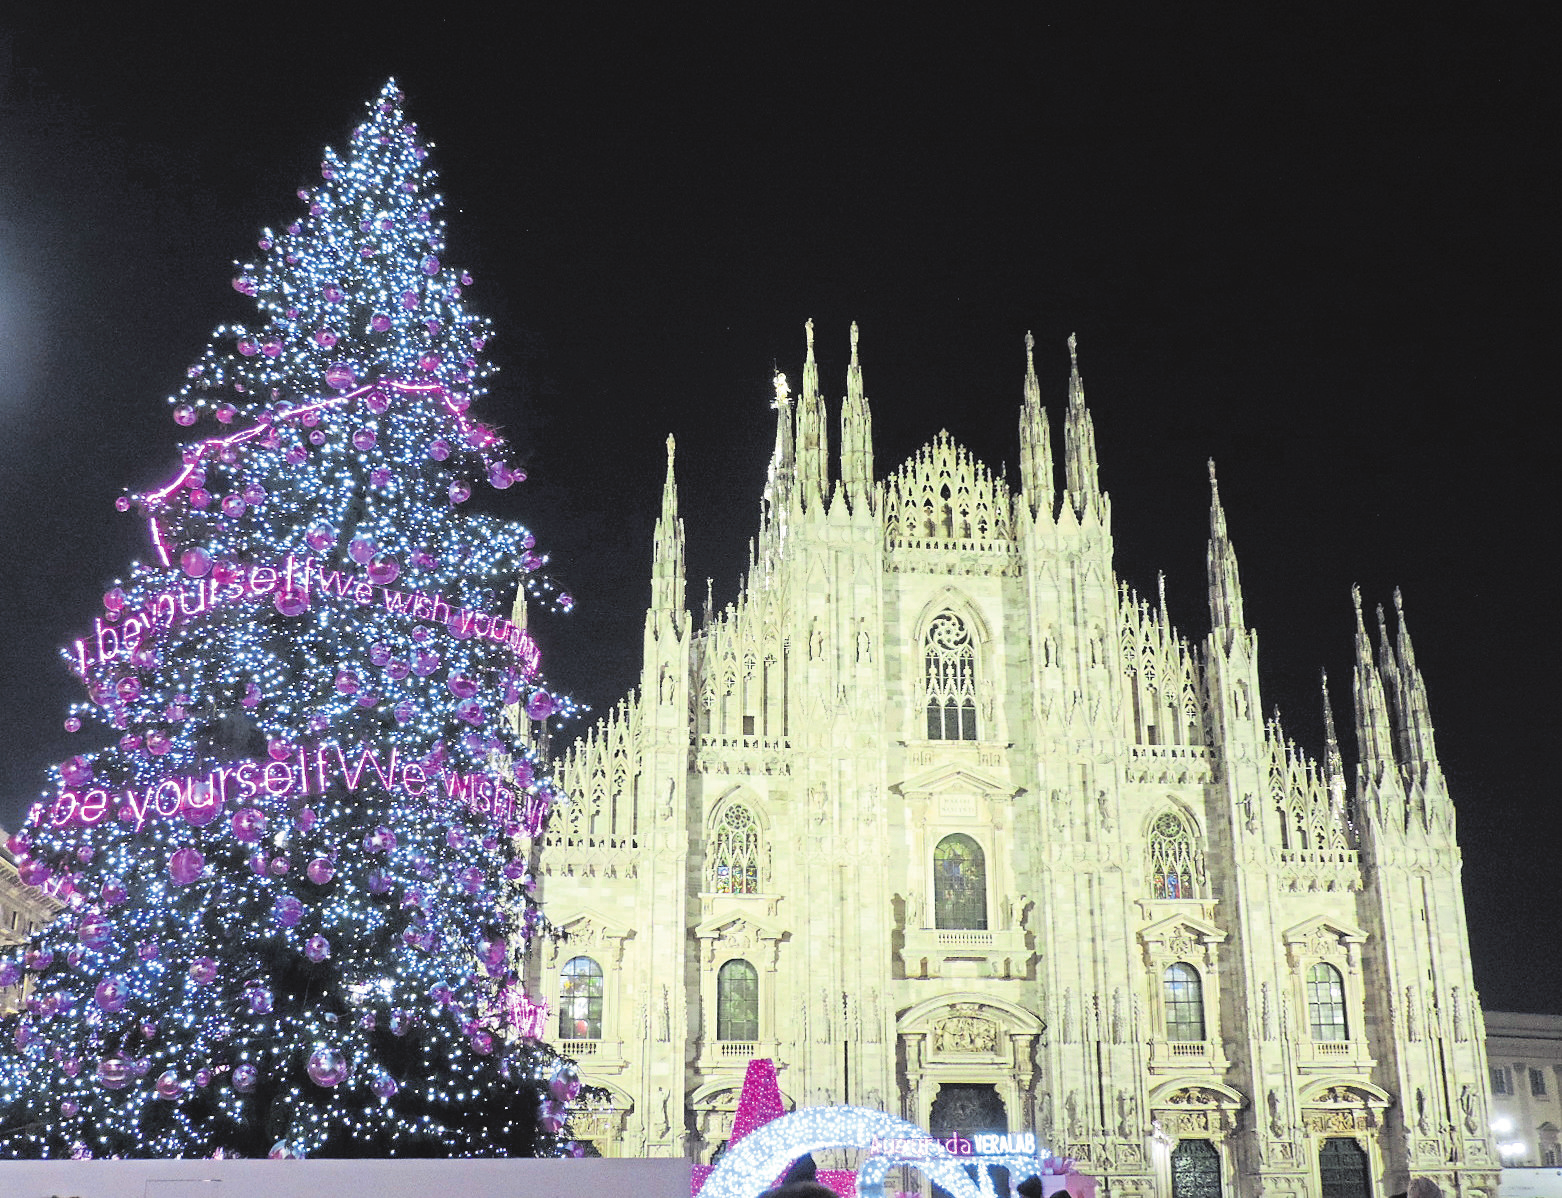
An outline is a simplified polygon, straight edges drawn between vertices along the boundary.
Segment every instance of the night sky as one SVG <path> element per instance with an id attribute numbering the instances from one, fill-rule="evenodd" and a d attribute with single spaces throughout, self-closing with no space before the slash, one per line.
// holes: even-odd
<path id="1" fill-rule="evenodd" d="M 800 378 L 804 319 L 815 319 L 822 384 L 834 414 L 844 390 L 848 323 L 857 319 L 881 476 L 944 427 L 993 467 L 1016 472 L 1024 332 L 1032 330 L 1059 461 L 1069 333 L 1075 330 L 1123 579 L 1150 596 L 1163 569 L 1173 618 L 1194 639 L 1205 634 L 1206 457 L 1215 457 L 1269 706 L 1312 752 L 1323 743 L 1317 670 L 1327 667 L 1350 758 L 1351 583 L 1374 605 L 1401 586 L 1459 819 L 1477 983 L 1488 1008 L 1562 1012 L 1554 748 L 1559 730 L 1554 477 L 1562 246 L 1555 164 L 1562 114 L 1548 5 L 1468 6 L 1468 22 L 1398 21 L 1355 4 L 1224 20 L 1146 4 L 1095 17 L 907 29 L 889 16 L 818 24 L 796 9 L 747 5 L 729 24 L 654 13 L 632 25 L 595 7 L 482 21 L 438 5 L 401 24 L 392 5 L 353 15 L 234 6 L 193 26 L 41 5 L 0 26 L 0 759 L 0 822 L 14 828 L 43 785 L 45 766 L 89 745 L 60 726 L 76 687 L 56 649 L 89 628 L 103 590 L 146 548 L 141 527 L 111 503 L 168 475 L 178 433 L 165 402 L 217 323 L 253 313 L 229 282 L 262 228 L 290 220 L 328 142 L 340 146 L 387 75 L 401 82 L 449 198 L 450 260 L 477 276 L 468 301 L 498 324 L 499 380 L 482 414 L 502 425 L 532 479 L 502 501 L 534 528 L 579 607 L 537 629 L 551 678 L 599 711 L 635 684 L 665 435 L 675 433 L 693 602 L 711 575 L 718 604 L 735 597 L 774 432 L 770 375 Z"/>

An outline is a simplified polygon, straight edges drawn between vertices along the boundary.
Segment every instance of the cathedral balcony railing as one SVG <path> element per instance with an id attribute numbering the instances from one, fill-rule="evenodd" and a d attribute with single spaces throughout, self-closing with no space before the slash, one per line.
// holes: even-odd
<path id="1" fill-rule="evenodd" d="M 717 1046 L 717 1056 L 725 1061 L 740 1057 L 744 1062 L 754 1058 L 758 1050 L 758 1042 L 726 1041 L 718 1041 Z"/>
<path id="2" fill-rule="evenodd" d="M 576 1059 L 593 1056 L 597 1054 L 601 1046 L 601 1041 L 589 1039 L 562 1040 L 559 1045 L 559 1051 L 565 1056 Z"/>
<path id="3" fill-rule="evenodd" d="M 610 1075 L 622 1072 L 628 1064 L 624 1056 L 623 1041 L 591 1039 L 565 1039 L 557 1042 L 558 1051 L 564 1056 L 580 1062 L 584 1068 L 594 1075 Z"/>
<path id="4" fill-rule="evenodd" d="M 994 929 L 938 929 L 913 927 L 906 929 L 901 954 L 906 976 L 911 978 L 976 977 L 1017 979 L 1031 976 L 1032 956 L 1024 928 Z"/>
<path id="5" fill-rule="evenodd" d="M 1152 1039 L 1149 1066 L 1152 1072 L 1177 1072 L 1192 1069 L 1207 1069 L 1216 1073 L 1223 1073 L 1228 1066 L 1219 1042 L 1212 1040 L 1172 1040 L 1159 1037 Z"/>
<path id="6" fill-rule="evenodd" d="M 1358 1036 L 1346 1040 L 1322 1041 L 1304 1037 L 1297 1043 L 1297 1063 L 1304 1072 L 1347 1070 L 1354 1072 L 1365 1072 L 1375 1068 L 1376 1062 L 1371 1056 L 1370 1047 L 1366 1040 Z"/>

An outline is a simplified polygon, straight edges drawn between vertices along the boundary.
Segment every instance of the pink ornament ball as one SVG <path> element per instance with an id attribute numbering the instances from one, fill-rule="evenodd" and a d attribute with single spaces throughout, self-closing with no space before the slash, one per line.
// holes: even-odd
<path id="1" fill-rule="evenodd" d="M 163 731 L 155 729 L 146 733 L 144 742 L 148 753 L 154 756 L 161 756 L 167 753 L 172 746 L 169 736 Z"/>
<path id="2" fill-rule="evenodd" d="M 454 412 L 459 413 L 465 412 L 470 406 L 470 397 L 464 393 L 457 392 L 450 395 L 447 401 L 448 405 Z"/>
<path id="3" fill-rule="evenodd" d="M 413 710 L 410 704 L 406 703 L 401 703 L 396 706 L 393 711 L 394 717 L 398 723 L 403 725 L 411 721 Z"/>
<path id="4" fill-rule="evenodd" d="M 307 959 L 314 963 L 319 963 L 331 957 L 331 947 L 327 938 L 318 934 L 309 938 L 305 945 L 304 954 Z"/>
<path id="5" fill-rule="evenodd" d="M 255 844 L 264 836 L 267 820 L 266 814 L 258 808 L 246 807 L 234 813 L 230 822 L 232 833 L 235 839 L 244 844 Z"/>
<path id="6" fill-rule="evenodd" d="M 471 496 L 471 488 L 469 483 L 462 479 L 456 479 L 449 485 L 449 494 L 452 504 L 464 503 Z"/>
<path id="7" fill-rule="evenodd" d="M 239 340 L 237 344 L 237 349 L 240 354 L 247 357 L 253 356 L 259 352 L 259 345 L 255 340 L 246 337 Z"/>
<path id="8" fill-rule="evenodd" d="M 373 414 L 382 414 L 388 410 L 390 402 L 385 392 L 377 390 L 370 393 L 366 401 L 366 405 Z"/>
<path id="9" fill-rule="evenodd" d="M 206 956 L 201 956 L 191 963 L 188 971 L 189 975 L 196 984 L 202 986 L 210 984 L 217 977 L 218 967 L 216 960 Z"/>
<path id="10" fill-rule="evenodd" d="M 199 1088 L 205 1088 L 209 1086 L 211 1082 L 211 1074 L 209 1070 L 203 1069 L 196 1072 L 194 1077 L 195 1085 Z"/>
<path id="11" fill-rule="evenodd" d="M 496 462 L 489 466 L 488 474 L 490 483 L 495 489 L 501 490 L 508 489 L 513 483 L 515 479 L 508 465 L 503 462 Z"/>
<path id="12" fill-rule="evenodd" d="M 60 769 L 61 776 L 67 785 L 75 787 L 84 785 L 93 778 L 93 768 L 90 762 L 84 757 L 78 755 L 70 758 L 61 764 Z"/>
<path id="13" fill-rule="evenodd" d="M 73 733 L 78 732 L 82 726 L 80 719 L 74 716 L 66 718 L 63 724 L 65 731 Z"/>
<path id="14" fill-rule="evenodd" d="M 470 698 L 474 696 L 479 688 L 477 681 L 465 675 L 454 675 L 447 680 L 447 688 L 459 698 Z"/>
<path id="15" fill-rule="evenodd" d="M 334 686 L 337 692 L 343 695 L 351 695 L 357 692 L 360 684 L 357 676 L 349 671 L 342 671 L 335 677 Z"/>
<path id="16" fill-rule="evenodd" d="M 346 1057 L 337 1049 L 327 1046 L 321 1046 L 314 1051 L 307 1062 L 306 1071 L 311 1080 L 317 1085 L 326 1088 L 337 1086 L 347 1078 L 349 1072 Z"/>
<path id="17" fill-rule="evenodd" d="M 316 857 L 309 862 L 306 868 L 306 874 L 310 881 L 317 885 L 325 885 L 333 880 L 335 873 L 335 864 L 327 857 Z"/>
<path id="18" fill-rule="evenodd" d="M 526 709 L 528 717 L 535 721 L 542 721 L 552 716 L 557 710 L 556 700 L 547 691 L 537 690 L 528 699 Z"/>
<path id="19" fill-rule="evenodd" d="M 130 1063 L 122 1057 L 115 1056 L 102 1059 L 96 1069 L 96 1079 L 100 1085 L 109 1090 L 117 1091 L 129 1085 L 134 1076 Z"/>
<path id="20" fill-rule="evenodd" d="M 125 901 L 128 896 L 128 892 L 124 886 L 116 880 L 111 878 L 104 881 L 100 889 L 100 900 L 106 908 L 116 906 Z"/>
<path id="21" fill-rule="evenodd" d="M 184 1085 L 173 1070 L 168 1070 L 159 1076 L 155 1084 L 155 1090 L 157 1097 L 166 1101 L 176 1101 L 184 1095 Z"/>
<path id="22" fill-rule="evenodd" d="M 475 727 L 483 723 L 485 714 L 481 706 L 474 700 L 469 699 L 457 704 L 455 711 L 458 718 Z"/>
<path id="23" fill-rule="evenodd" d="M 327 303 L 333 304 L 338 303 L 343 299 L 344 295 L 340 287 L 333 283 L 329 283 L 322 290 L 322 296 Z"/>
<path id="24" fill-rule="evenodd" d="M 439 438 L 430 443 L 428 450 L 428 456 L 435 461 L 443 461 L 449 458 L 451 451 L 449 443 L 444 438 Z"/>
<path id="25" fill-rule="evenodd" d="M 413 654 L 412 670 L 413 674 L 419 677 L 427 677 L 439 669 L 441 662 L 440 655 L 435 652 L 419 650 Z"/>
<path id="26" fill-rule="evenodd" d="M 317 446 L 323 445 L 326 439 L 323 431 L 317 429 L 309 432 L 308 439 L 311 444 Z"/>
<path id="27" fill-rule="evenodd" d="M 375 555 L 378 547 L 374 541 L 367 538 L 356 538 L 349 544 L 348 555 L 357 565 L 366 565 Z"/>
<path id="28" fill-rule="evenodd" d="M 239 494 L 231 494 L 224 497 L 220 505 L 222 513 L 230 519 L 237 519 L 245 514 L 247 506 L 245 501 Z"/>
<path id="29" fill-rule="evenodd" d="M 488 1055 L 492 1053 L 494 1044 L 492 1035 L 486 1031 L 480 1030 L 471 1034 L 469 1041 L 474 1050 L 481 1055 Z"/>
<path id="30" fill-rule="evenodd" d="M 191 507 L 202 511 L 209 506 L 211 499 L 209 492 L 200 487 L 192 487 L 189 492 L 188 498 Z"/>
<path id="31" fill-rule="evenodd" d="M 314 337 L 315 342 L 323 348 L 330 349 L 337 343 L 338 339 L 337 335 L 329 328 L 321 328 L 315 332 Z"/>
<path id="32" fill-rule="evenodd" d="M 210 554 L 204 549 L 195 547 L 185 551 L 181 556 L 180 561 L 181 567 L 186 575 L 192 578 L 203 578 L 210 572 L 213 563 Z"/>
<path id="33" fill-rule="evenodd" d="M 388 826 L 380 825 L 363 837 L 363 845 L 365 852 L 372 854 L 388 853 L 396 848 L 397 838 L 394 832 Z"/>
<path id="34" fill-rule="evenodd" d="M 264 356 L 274 359 L 280 356 L 283 348 L 280 342 L 274 339 L 269 339 L 261 345 L 261 351 Z"/>
<path id="35" fill-rule="evenodd" d="M 268 497 L 264 488 L 258 484 L 251 483 L 245 486 L 241 493 L 244 503 L 250 507 L 259 507 Z"/>
<path id="36" fill-rule="evenodd" d="M 371 1090 L 375 1095 L 383 1100 L 393 1097 L 399 1089 L 398 1082 L 383 1070 L 377 1069 L 372 1077 L 370 1085 Z"/>
<path id="37" fill-rule="evenodd" d="M 307 451 L 300 446 L 291 446 L 284 455 L 287 462 L 292 465 L 299 465 L 307 460 Z"/>
<path id="38" fill-rule="evenodd" d="M 268 988 L 258 984 L 247 987 L 245 996 L 251 1013 L 256 1014 L 270 1014 L 273 1010 L 273 995 Z"/>
<path id="39" fill-rule="evenodd" d="M 263 695 L 258 685 L 253 682 L 248 682 L 240 703 L 246 708 L 251 710 L 260 704 Z"/>
<path id="40" fill-rule="evenodd" d="M 460 277 L 461 284 L 464 286 L 471 286 L 473 282 L 473 276 L 468 272 L 463 272 Z"/>
<path id="41" fill-rule="evenodd" d="M 323 552 L 332 546 L 335 542 L 335 534 L 323 527 L 317 526 L 308 531 L 305 536 L 305 541 L 309 548 L 318 553 Z"/>
<path id="42" fill-rule="evenodd" d="M 360 451 L 367 451 L 375 445 L 378 436 L 373 428 L 361 427 L 352 434 L 351 442 L 354 447 Z"/>
<path id="43" fill-rule="evenodd" d="M 286 856 L 279 855 L 270 861 L 268 868 L 270 875 L 278 877 L 285 876 L 290 867 L 290 862 Z"/>
<path id="44" fill-rule="evenodd" d="M 376 313 L 371 317 L 370 324 L 371 329 L 376 332 L 386 332 L 391 326 L 391 319 L 386 315 L 380 313 Z"/>
<path id="45" fill-rule="evenodd" d="M 216 410 L 215 415 L 218 422 L 226 425 L 232 423 L 236 415 L 236 408 L 231 404 L 225 404 L 219 406 Z"/>
<path id="46" fill-rule="evenodd" d="M 304 807 L 297 814 L 294 821 L 296 826 L 302 831 L 307 833 L 315 824 L 317 820 L 316 812 L 312 808 Z"/>
<path id="47" fill-rule="evenodd" d="M 419 369 L 426 373 L 433 373 L 439 369 L 441 362 L 440 358 L 437 354 L 431 353 L 422 355 L 419 359 Z"/>
<path id="48" fill-rule="evenodd" d="M 267 742 L 267 753 L 274 761 L 286 761 L 293 753 L 293 746 L 286 740 L 278 738 Z"/>
<path id="49" fill-rule="evenodd" d="M 253 278 L 246 276 L 235 277 L 232 284 L 235 291 L 246 295 L 253 296 L 256 291 L 256 284 Z"/>
<path id="50" fill-rule="evenodd" d="M 100 951 L 112 944 L 113 934 L 112 926 L 101 914 L 90 913 L 83 917 L 78 928 L 78 938 L 84 947 L 93 951 Z"/>
<path id="51" fill-rule="evenodd" d="M 247 1093 L 253 1090 L 258 1080 L 258 1072 L 254 1065 L 246 1063 L 234 1067 L 232 1074 L 232 1081 L 234 1090 L 241 1093 Z"/>
<path id="52" fill-rule="evenodd" d="M 281 927 L 294 927 L 301 921 L 303 914 L 303 906 L 300 900 L 292 895 L 282 895 L 275 902 L 273 908 L 273 919 Z"/>
<path id="53" fill-rule="evenodd" d="M 107 978 L 98 984 L 94 992 L 94 1001 L 106 1013 L 116 1013 L 124 1008 L 128 1000 L 128 994 L 123 980 L 119 978 Z"/>
<path id="54" fill-rule="evenodd" d="M 433 255 L 429 255 L 424 258 L 421 264 L 421 268 L 424 274 L 431 277 L 438 274 L 440 267 L 439 259 Z"/>
<path id="55" fill-rule="evenodd" d="M 156 938 L 137 942 L 137 955 L 140 960 L 145 961 L 157 959 L 159 955 L 159 946 Z"/>
<path id="56" fill-rule="evenodd" d="M 325 371 L 325 380 L 328 385 L 337 390 L 346 390 L 352 387 L 356 380 L 353 370 L 345 364 L 338 363 L 331 366 Z"/>
<path id="57" fill-rule="evenodd" d="M 284 589 L 277 592 L 273 599 L 273 605 L 278 612 L 287 617 L 295 617 L 302 614 L 309 607 L 309 600 L 307 591 L 296 589 Z"/>
<path id="58" fill-rule="evenodd" d="M 177 850 L 169 857 L 168 871 L 171 879 L 176 885 L 183 886 L 192 883 L 201 877 L 205 864 L 204 857 L 196 848 L 185 847 Z"/>
<path id="59" fill-rule="evenodd" d="M 416 309 L 419 304 L 419 295 L 414 291 L 409 290 L 402 292 L 401 301 L 403 308 L 410 311 Z"/>
<path id="60" fill-rule="evenodd" d="M 385 667 L 392 658 L 392 649 L 388 643 L 381 641 L 371 644 L 369 651 L 369 659 L 372 664 L 378 667 Z"/>
<path id="61" fill-rule="evenodd" d="M 120 496 L 115 499 L 114 504 L 116 510 L 122 513 L 128 512 L 132 504 L 128 496 Z"/>
<path id="62" fill-rule="evenodd" d="M 103 597 L 103 604 L 106 610 L 117 612 L 124 606 L 125 596 L 123 589 L 116 586 L 105 593 Z"/>

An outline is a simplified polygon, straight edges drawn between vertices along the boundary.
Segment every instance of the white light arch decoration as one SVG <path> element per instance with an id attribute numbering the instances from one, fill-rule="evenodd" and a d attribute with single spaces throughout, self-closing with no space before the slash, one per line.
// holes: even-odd
<path id="1" fill-rule="evenodd" d="M 906 1146 L 906 1151 L 875 1152 L 858 1169 L 856 1189 L 859 1198 L 883 1198 L 883 1180 L 890 1168 L 903 1164 L 915 1167 L 956 1198 L 994 1198 L 990 1170 L 996 1166 L 1008 1169 L 1012 1178 L 1042 1173 L 1044 1156 L 955 1156 L 915 1124 L 877 1110 L 848 1106 L 808 1107 L 760 1126 L 730 1146 L 700 1191 L 700 1198 L 752 1198 L 773 1184 L 791 1162 L 805 1154 L 830 1148 L 870 1149 L 889 1140 Z M 964 1170 L 971 1165 L 979 1166 L 976 1182 Z"/>

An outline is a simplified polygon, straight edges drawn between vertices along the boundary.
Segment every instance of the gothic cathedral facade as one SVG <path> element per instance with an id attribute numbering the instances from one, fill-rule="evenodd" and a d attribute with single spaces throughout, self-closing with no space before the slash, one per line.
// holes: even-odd
<path id="1" fill-rule="evenodd" d="M 789 1104 L 859 1104 L 896 1113 L 934 1132 L 1027 1131 L 1128 1195 L 1391 1195 L 1423 1175 L 1454 1194 L 1495 1194 L 1481 1010 L 1472 981 L 1452 807 L 1438 763 L 1424 689 L 1402 613 L 1370 634 L 1357 595 L 1354 780 L 1348 781 L 1330 718 L 1326 759 L 1311 760 L 1262 709 L 1255 634 L 1245 623 L 1237 563 L 1211 466 L 1208 635 L 1192 642 L 1114 575 L 1110 497 L 1099 486 L 1093 427 L 1075 359 L 1067 388 L 1061 490 L 1028 336 L 1018 493 L 943 432 L 888 477 L 877 478 L 855 326 L 834 471 L 810 327 L 800 396 L 776 379 L 777 430 L 749 572 L 737 602 L 696 622 L 687 606 L 672 443 L 654 549 L 642 682 L 569 749 L 559 766 L 571 803 L 557 811 L 540 852 L 541 887 L 557 930 L 537 966 L 561 1046 L 610 1097 L 575 1123 L 606 1155 L 713 1157 L 728 1137 L 747 1060 L 773 1057 Z"/>

